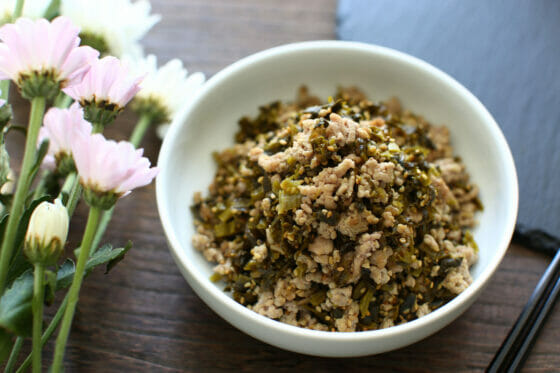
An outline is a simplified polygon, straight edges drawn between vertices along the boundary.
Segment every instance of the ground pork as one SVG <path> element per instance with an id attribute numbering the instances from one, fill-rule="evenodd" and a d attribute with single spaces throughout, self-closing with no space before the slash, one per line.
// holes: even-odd
<path id="1" fill-rule="evenodd" d="M 352 265 L 351 277 L 349 278 L 349 282 L 356 282 L 361 275 L 361 268 L 364 263 L 369 263 L 368 258 L 380 247 L 379 240 L 383 234 L 380 232 L 375 232 L 370 234 L 369 233 L 365 233 L 360 236 L 356 249 Z"/>
<path id="2" fill-rule="evenodd" d="M 470 182 L 465 165 L 453 153 L 449 130 L 444 126 L 435 126 L 401 107 L 397 99 L 377 104 L 370 102 L 356 89 L 342 89 L 330 103 L 323 105 L 305 89 L 301 91 L 297 102 L 289 103 L 276 102 L 260 107 L 258 118 L 242 118 L 235 145 L 215 154 L 218 167 L 207 197 L 195 193 L 193 207 L 196 231 L 192 238 L 193 247 L 214 265 L 214 271 L 227 285 L 235 300 L 260 314 L 298 327 L 345 332 L 391 327 L 425 315 L 466 289 L 473 280 L 468 270 L 477 260 L 476 245 L 467 229 L 475 227 L 475 214 L 481 207 L 478 187 Z M 436 288 L 438 295 L 429 301 L 422 296 Z M 409 311 L 403 312 L 405 303 L 410 305 L 411 293 L 415 296 Z"/>
<path id="3" fill-rule="evenodd" d="M 358 137 L 367 138 L 368 134 L 369 126 L 360 124 L 348 118 L 344 118 L 337 114 L 331 113 L 329 119 L 330 119 L 328 127 L 326 129 L 326 133 L 329 138 L 335 139 L 336 143 L 340 145 L 343 145 L 354 142 Z"/>
<path id="4" fill-rule="evenodd" d="M 446 276 L 442 284 L 446 288 L 455 294 L 459 294 L 465 290 L 472 282 L 472 278 L 469 272 L 468 264 L 466 260 L 462 260 L 460 267 L 452 268 Z"/>
<path id="5" fill-rule="evenodd" d="M 302 185 L 298 187 L 301 194 L 308 197 L 318 205 L 322 205 L 328 209 L 335 209 L 337 205 L 338 197 L 336 194 L 343 182 L 342 177 L 351 169 L 355 167 L 354 161 L 350 159 L 344 159 L 340 164 L 335 167 L 323 169 L 318 175 L 314 177 L 311 185 Z M 344 194 L 345 190 L 342 190 L 340 194 Z"/>
<path id="6" fill-rule="evenodd" d="M 343 316 L 335 321 L 336 326 L 338 331 L 345 332 L 352 332 L 356 330 L 356 326 L 358 322 L 359 308 L 358 302 L 353 301 L 345 310 Z"/>
<path id="7" fill-rule="evenodd" d="M 283 310 L 274 305 L 274 297 L 272 292 L 265 292 L 260 295 L 258 302 L 251 308 L 256 312 L 273 319 L 279 319 L 283 314 Z"/>
<path id="8" fill-rule="evenodd" d="M 262 262 L 267 256 L 267 248 L 265 244 L 260 244 L 262 245 L 255 246 L 251 251 L 253 258 L 256 262 Z"/>
<path id="9" fill-rule="evenodd" d="M 353 287 L 349 286 L 344 288 L 338 288 L 332 289 L 327 292 L 327 295 L 332 304 L 338 307 L 344 307 L 350 305 L 351 301 L 352 288 Z"/>
<path id="10" fill-rule="evenodd" d="M 369 223 L 367 219 L 364 219 L 361 213 L 355 209 L 350 209 L 350 211 L 344 213 L 341 217 L 337 225 L 337 230 L 344 235 L 354 238 L 361 233 L 366 232 L 368 229 Z"/>
<path id="11" fill-rule="evenodd" d="M 457 162 L 452 158 L 445 158 L 434 161 L 434 164 L 440 169 L 443 180 L 448 184 L 463 181 L 465 177 L 464 168 L 462 164 Z"/>

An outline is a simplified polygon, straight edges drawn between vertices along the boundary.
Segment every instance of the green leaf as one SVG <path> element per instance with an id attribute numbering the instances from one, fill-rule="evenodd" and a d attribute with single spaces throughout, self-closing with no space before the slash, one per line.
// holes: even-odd
<path id="1" fill-rule="evenodd" d="M 0 237 L 3 237 L 4 233 L 8 218 L 8 215 L 5 215 L 0 218 Z"/>
<path id="2" fill-rule="evenodd" d="M 46 288 L 45 297 L 45 303 L 49 305 L 53 302 L 55 294 L 57 281 L 57 274 L 54 272 L 46 269 L 45 274 L 45 280 L 46 278 L 45 284 Z"/>
<path id="3" fill-rule="evenodd" d="M 20 249 L 15 253 L 9 268 L 8 273 L 7 279 L 7 283 L 10 284 L 25 271 L 33 267 L 31 263 L 27 259 L 23 253 L 23 250 Z"/>
<path id="4" fill-rule="evenodd" d="M 31 335 L 32 319 L 32 314 L 31 309 L 33 289 L 33 272 L 29 270 L 25 272 L 14 281 L 11 287 L 7 289 L 0 299 L 0 326 L 12 333 L 21 336 L 27 336 Z"/>
<path id="5" fill-rule="evenodd" d="M 65 191 L 61 191 L 59 194 L 62 204 L 64 204 L 66 206 L 68 203 L 69 197 L 69 193 L 68 193 Z"/>
<path id="6" fill-rule="evenodd" d="M 31 307 L 33 290 L 33 274 L 32 270 L 27 270 L 16 279 L 11 286 L 0 298 L 0 327 L 1 327 L 17 335 L 26 336 L 30 335 L 32 323 L 32 311 Z M 123 248 L 112 249 L 111 245 L 105 245 L 98 250 L 86 263 L 86 276 L 98 265 L 107 264 L 107 271 L 121 260 L 132 245 L 128 244 Z M 47 282 L 49 287 L 53 288 L 57 291 L 70 286 L 72 282 L 75 271 L 75 266 L 73 260 L 67 259 L 59 268 L 56 275 L 56 283 L 47 275 Z"/>
<path id="7" fill-rule="evenodd" d="M 32 267 L 31 265 L 24 256 L 22 250 L 17 250 L 10 264 L 8 271 L 7 279 L 7 283 L 10 284 L 18 277 L 24 272 L 28 269 Z M 3 237 L 4 232 L 7 221 L 8 215 L 6 215 L 1 218 L 0 223 L 0 237 Z"/>
<path id="8" fill-rule="evenodd" d="M 70 286 L 72 282 L 75 271 L 75 265 L 72 260 L 67 258 L 64 262 L 59 268 L 57 274 L 56 291 Z"/>
<path id="9" fill-rule="evenodd" d="M 8 357 L 12 348 L 12 335 L 11 335 L 6 331 L 2 329 L 0 329 L 0 363 L 3 363 Z"/>
<path id="10" fill-rule="evenodd" d="M 113 249 L 110 244 L 106 244 L 99 248 L 87 261 L 85 267 L 86 275 L 90 273 L 94 268 L 102 264 L 107 264 L 106 271 L 107 274 L 117 263 L 123 259 L 125 255 L 131 247 L 130 241 L 124 248 L 119 248 Z M 59 269 L 57 277 L 57 290 L 70 285 L 74 275 L 75 269 L 75 265 L 73 261 L 69 259 L 67 259 Z M 79 255 L 79 248 L 74 251 L 77 258 Z"/>
<path id="11" fill-rule="evenodd" d="M 13 199 L 13 194 L 0 194 L 0 204 L 4 205 L 6 207 L 10 207 Z"/>
<path id="12" fill-rule="evenodd" d="M 129 251 L 132 246 L 132 242 L 128 241 L 124 248 L 117 249 L 112 251 L 110 254 L 112 258 L 107 264 L 105 274 L 109 273 L 110 270 L 115 266 L 122 260 L 124 259 L 125 254 Z"/>

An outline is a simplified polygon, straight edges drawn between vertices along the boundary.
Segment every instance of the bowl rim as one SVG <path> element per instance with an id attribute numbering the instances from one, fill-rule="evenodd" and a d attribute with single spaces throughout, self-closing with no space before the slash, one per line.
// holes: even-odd
<path id="1" fill-rule="evenodd" d="M 195 275 L 194 264 L 188 260 L 186 253 L 176 235 L 165 201 L 163 172 L 156 178 L 156 198 L 160 219 L 172 254 L 176 263 L 183 273 L 188 272 L 199 287 L 227 307 L 229 311 L 252 321 L 259 327 L 270 329 L 276 332 L 314 340 L 346 341 L 369 341 L 380 338 L 401 336 L 414 330 L 423 328 L 447 314 L 461 313 L 462 306 L 483 289 L 497 269 L 510 243 L 518 213 L 518 181 L 513 157 L 504 135 L 495 120 L 483 104 L 465 87 L 446 73 L 423 60 L 402 52 L 386 47 L 358 42 L 333 40 L 319 40 L 286 44 L 261 51 L 236 61 L 215 74 L 204 84 L 188 106 L 178 115 L 171 125 L 161 147 L 158 159 L 158 167 L 163 171 L 167 166 L 172 156 L 173 144 L 179 136 L 180 131 L 186 129 L 186 119 L 196 106 L 202 101 L 219 85 L 231 75 L 248 68 L 257 63 L 283 55 L 305 51 L 330 49 L 338 52 L 353 51 L 365 52 L 392 59 L 414 68 L 422 70 L 440 83 L 448 86 L 471 103 L 481 116 L 504 156 L 507 180 L 512 198 L 513 207 L 505 223 L 506 231 L 503 235 L 492 259 L 476 280 L 465 290 L 445 305 L 430 313 L 413 321 L 383 329 L 357 332 L 338 332 L 311 330 L 283 323 L 259 314 L 238 303 L 208 279 Z"/>

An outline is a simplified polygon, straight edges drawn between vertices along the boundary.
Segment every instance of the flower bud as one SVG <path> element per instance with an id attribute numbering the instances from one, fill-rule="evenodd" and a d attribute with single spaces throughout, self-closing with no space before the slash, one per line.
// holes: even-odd
<path id="1" fill-rule="evenodd" d="M 51 265 L 56 263 L 63 249 L 67 237 L 69 221 L 66 207 L 65 207 L 58 198 L 54 203 L 43 202 L 36 207 L 31 216 L 28 227 L 25 239 L 24 252 L 28 259 L 33 263 L 40 263 L 46 265 Z"/>

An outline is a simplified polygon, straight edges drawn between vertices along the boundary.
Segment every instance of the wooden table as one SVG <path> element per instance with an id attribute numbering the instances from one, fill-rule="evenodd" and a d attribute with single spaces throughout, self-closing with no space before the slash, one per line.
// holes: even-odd
<path id="1" fill-rule="evenodd" d="M 115 216 L 106 234 L 106 241 L 121 245 L 129 239 L 134 240 L 134 246 L 125 259 L 107 276 L 100 269 L 86 279 L 68 346 L 65 367 L 67 372 L 87 372 L 188 371 L 199 372 L 222 371 L 372 371 L 481 371 L 485 368 L 520 312 L 551 258 L 512 244 L 491 283 L 476 302 L 463 316 L 435 335 L 406 348 L 377 356 L 347 359 L 331 359 L 311 357 L 283 351 L 256 340 L 229 325 L 208 308 L 193 292 L 182 277 L 169 254 L 156 209 L 153 185 L 135 192 L 118 203 Z M 242 0 L 152 0 L 154 11 L 164 17 L 144 40 L 147 52 L 154 53 L 164 62 L 171 58 L 180 58 L 191 71 L 202 71 L 209 77 L 227 65 L 245 56 L 263 49 L 295 41 L 335 38 L 335 0 Z M 525 367 L 527 371 L 560 371 L 560 309 L 556 307 L 539 338 Z M 126 138 L 136 120 L 131 113 L 125 113 L 108 132 L 109 136 L 120 139 Z M 77 244 L 87 211 L 82 206 L 73 222 L 74 233 L 70 238 L 70 247 Z M 160 143 L 152 132 L 144 141 L 147 156 L 155 163 Z M 23 141 L 15 134 L 9 144 L 10 150 L 21 150 Z M 45 362 L 51 364 L 52 341 L 45 350 Z M 24 119 L 21 102 L 16 104 L 18 117 Z"/>

